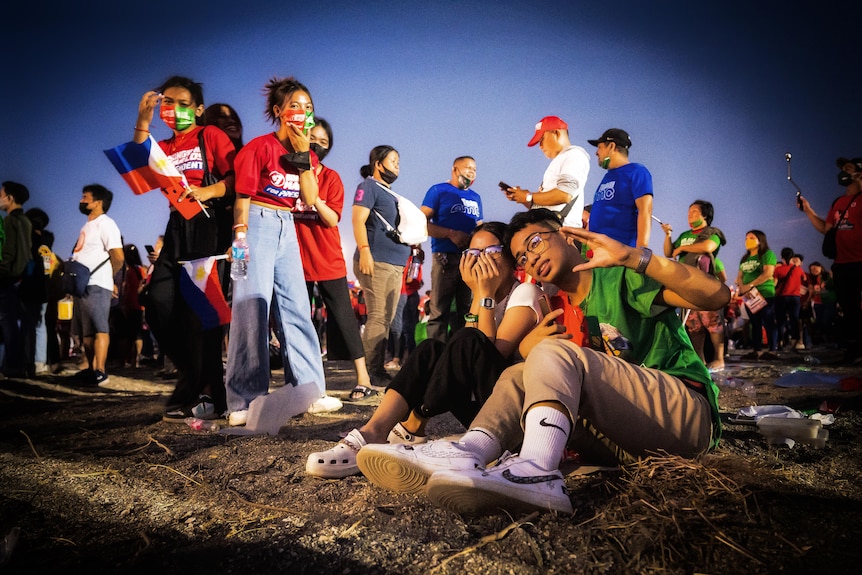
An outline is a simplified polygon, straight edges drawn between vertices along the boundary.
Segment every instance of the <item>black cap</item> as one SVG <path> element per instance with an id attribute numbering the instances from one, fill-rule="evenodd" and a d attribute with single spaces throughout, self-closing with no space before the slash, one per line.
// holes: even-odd
<path id="1" fill-rule="evenodd" d="M 621 129 L 613 128 L 605 131 L 600 138 L 593 140 L 588 140 L 589 144 L 596 146 L 600 143 L 607 142 L 613 142 L 624 148 L 631 148 L 631 140 L 627 132 Z"/>
<path id="2" fill-rule="evenodd" d="M 843 170 L 844 166 L 849 163 L 855 165 L 858 171 L 862 171 L 862 158 L 857 158 L 849 159 L 842 157 L 836 159 L 836 164 L 838 168 Z"/>

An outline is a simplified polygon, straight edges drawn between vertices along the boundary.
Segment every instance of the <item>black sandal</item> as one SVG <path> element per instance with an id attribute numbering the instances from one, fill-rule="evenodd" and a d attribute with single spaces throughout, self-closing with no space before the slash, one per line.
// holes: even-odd
<path id="1" fill-rule="evenodd" d="M 372 388 L 360 385 L 358 385 L 350 392 L 350 399 L 354 401 L 359 401 L 375 396 L 378 392 Z"/>

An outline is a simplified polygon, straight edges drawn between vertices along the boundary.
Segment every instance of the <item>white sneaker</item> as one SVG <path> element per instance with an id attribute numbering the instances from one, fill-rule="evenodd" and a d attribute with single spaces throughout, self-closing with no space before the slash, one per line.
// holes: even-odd
<path id="1" fill-rule="evenodd" d="M 411 445 L 427 443 L 428 440 L 426 436 L 418 436 L 410 432 L 399 422 L 390 432 L 387 438 L 388 444 L 413 444 Z"/>
<path id="2" fill-rule="evenodd" d="M 332 396 L 324 396 L 317 400 L 308 408 L 307 413 L 311 414 L 333 412 L 340 410 L 343 406 L 342 402 L 337 398 Z"/>
<path id="3" fill-rule="evenodd" d="M 416 445 L 394 444 L 370 444 L 358 452 L 356 460 L 360 470 L 373 484 L 398 492 L 415 493 L 423 491 L 430 475 L 439 470 L 471 470 L 484 467 L 483 463 L 478 456 L 467 450 L 460 443 L 442 440 Z"/>
<path id="4" fill-rule="evenodd" d="M 428 481 L 427 494 L 434 504 L 460 514 L 477 514 L 504 511 L 509 512 L 554 511 L 571 515 L 573 509 L 562 473 L 558 470 L 543 470 L 531 461 L 506 452 L 497 464 L 487 469 L 437 471 Z"/>
<path id="5" fill-rule="evenodd" d="M 352 431 L 334 447 L 326 451 L 311 453 L 308 457 L 306 465 L 306 474 L 326 478 L 341 478 L 353 475 L 359 474 L 359 469 L 356 463 L 356 457 L 359 450 L 368 444 L 357 428 Z"/>
<path id="6" fill-rule="evenodd" d="M 40 375 L 49 374 L 50 372 L 49 366 L 45 363 L 40 362 L 36 362 L 34 367 L 34 371 L 35 375 Z"/>
<path id="7" fill-rule="evenodd" d="M 191 407 L 191 412 L 192 416 L 199 419 L 208 420 L 218 419 L 220 415 L 216 413 L 215 406 L 211 397 L 207 395 L 199 395 L 198 403 Z"/>
<path id="8" fill-rule="evenodd" d="M 235 411 L 229 413 L 228 419 L 229 426 L 242 426 L 246 425 L 248 417 L 248 409 L 243 410 Z"/>

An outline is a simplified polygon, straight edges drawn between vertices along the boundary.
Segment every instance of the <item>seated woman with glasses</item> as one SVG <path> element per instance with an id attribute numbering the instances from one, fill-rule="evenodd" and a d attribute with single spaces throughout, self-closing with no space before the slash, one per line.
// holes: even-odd
<path id="1" fill-rule="evenodd" d="M 343 440 L 330 450 L 309 454 L 305 471 L 311 475 L 328 478 L 340 478 L 360 473 L 356 463 L 356 453 L 367 443 L 425 443 L 425 424 L 435 415 L 450 412 L 466 427 L 489 396 L 499 376 L 505 368 L 522 359 L 518 352 L 519 343 L 533 330 L 556 330 L 554 325 L 546 325 L 540 305 L 542 289 L 531 283 L 519 283 L 515 278 L 515 260 L 503 243 L 506 225 L 499 222 L 486 222 L 472 232 L 469 247 L 462 252 L 460 270 L 462 278 L 472 292 L 471 312 L 465 317 L 466 328 L 456 332 L 447 343 L 428 338 L 416 347 L 388 387 L 379 406 L 366 424 L 349 432 Z"/>

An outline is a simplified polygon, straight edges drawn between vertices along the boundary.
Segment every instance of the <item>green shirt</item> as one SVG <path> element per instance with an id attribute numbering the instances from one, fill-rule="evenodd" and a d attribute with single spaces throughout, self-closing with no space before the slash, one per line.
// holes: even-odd
<path id="1" fill-rule="evenodd" d="M 631 363 L 648 368 L 657 369 L 674 376 L 691 380 L 703 384 L 711 408 L 715 431 L 713 439 L 713 447 L 717 442 L 721 429 L 717 402 L 718 388 L 713 382 L 709 372 L 694 350 L 683 324 L 673 308 L 653 303 L 662 286 L 659 282 L 623 267 L 594 269 L 590 292 L 581 305 L 588 323 L 598 323 L 602 332 L 603 339 L 615 349 L 614 354 Z"/>
<path id="2" fill-rule="evenodd" d="M 749 284 L 762 274 L 764 266 L 769 265 L 776 265 L 777 259 L 772 250 L 767 250 L 763 255 L 747 256 L 740 264 L 739 268 L 742 272 L 742 279 L 744 284 Z M 757 286 L 757 289 L 764 298 L 771 298 L 775 297 L 775 280 L 771 277 L 763 283 Z"/>

